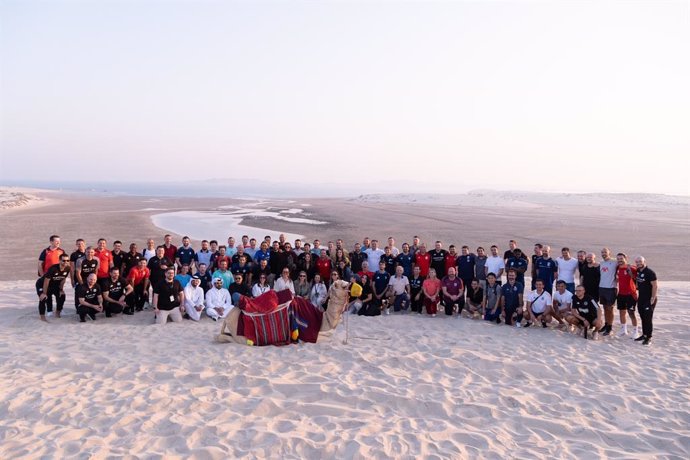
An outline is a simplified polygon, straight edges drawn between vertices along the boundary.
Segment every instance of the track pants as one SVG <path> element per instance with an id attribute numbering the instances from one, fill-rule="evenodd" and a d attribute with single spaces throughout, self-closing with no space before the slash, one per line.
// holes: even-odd
<path id="1" fill-rule="evenodd" d="M 656 303 L 652 304 L 647 300 L 643 301 L 639 300 L 638 303 L 638 311 L 641 318 L 642 326 L 642 333 L 645 337 L 650 338 L 652 337 L 653 327 L 652 321 Z"/>
<path id="2" fill-rule="evenodd" d="M 53 307 L 53 297 L 55 297 L 57 310 L 58 312 L 62 311 L 66 299 L 65 295 L 60 293 L 59 286 L 51 286 L 49 283 L 48 291 L 44 300 L 40 301 L 38 307 L 40 315 L 45 315 L 47 311 L 52 313 Z M 43 283 L 40 278 L 36 283 L 36 291 L 39 298 L 43 291 Z"/>

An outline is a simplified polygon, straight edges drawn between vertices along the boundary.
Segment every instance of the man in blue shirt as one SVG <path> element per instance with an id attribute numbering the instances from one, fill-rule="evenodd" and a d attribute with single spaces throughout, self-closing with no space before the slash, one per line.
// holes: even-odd
<path id="1" fill-rule="evenodd" d="M 201 264 L 205 264 L 207 268 L 211 266 L 211 260 L 213 253 L 209 248 L 209 242 L 206 240 L 202 240 L 201 245 L 201 249 L 195 253 L 194 259 L 197 267 Z M 202 286 L 204 284 L 202 281 Z"/>
<path id="2" fill-rule="evenodd" d="M 506 265 L 506 269 L 514 269 L 516 272 L 516 282 L 521 283 L 524 287 L 525 282 L 524 275 L 528 267 L 528 261 L 523 257 L 522 252 L 518 247 L 513 252 L 513 257 L 509 258 L 509 259 Z"/>
<path id="3" fill-rule="evenodd" d="M 187 265 L 191 267 L 195 259 L 195 253 L 194 249 L 190 245 L 190 237 L 186 236 L 182 238 L 183 245 L 177 249 L 175 257 L 175 261 L 178 267 L 180 267 L 183 265 Z"/>
<path id="4" fill-rule="evenodd" d="M 270 260 L 271 254 L 269 250 L 268 249 L 268 245 L 269 244 L 264 241 L 263 241 L 260 246 L 260 250 L 255 253 L 254 258 L 254 259 L 258 266 L 262 260 L 266 260 L 269 265 L 270 265 Z"/>
<path id="5" fill-rule="evenodd" d="M 555 277 L 558 271 L 558 264 L 550 256 L 550 247 L 546 245 L 542 246 L 542 256 L 536 259 L 536 270 L 535 268 L 536 275 L 536 279 L 541 279 L 544 283 L 544 290 L 552 294 Z"/>
<path id="6" fill-rule="evenodd" d="M 414 256 L 410 251 L 410 247 L 408 243 L 404 243 L 402 246 L 402 253 L 399 254 L 396 259 L 396 264 L 403 267 L 403 274 L 410 279 L 412 278 L 412 268 L 414 260 Z"/>
<path id="7" fill-rule="evenodd" d="M 520 328 L 523 315 L 522 309 L 524 285 L 516 282 L 517 272 L 513 269 L 509 269 L 507 277 L 509 281 L 501 287 L 500 307 L 504 314 L 505 324 L 509 325 L 513 324 L 513 316 L 515 316 L 515 326 Z"/>
<path id="8" fill-rule="evenodd" d="M 469 252 L 469 247 L 465 245 L 461 249 L 461 255 L 457 258 L 458 276 L 462 281 L 466 292 L 470 286 L 475 274 L 475 267 L 476 259 L 475 255 Z"/>
<path id="9" fill-rule="evenodd" d="M 376 305 L 381 306 L 383 305 L 383 301 L 385 297 L 390 280 L 390 274 L 386 270 L 386 265 L 385 261 L 380 261 L 378 267 L 379 265 L 379 270 L 374 275 L 372 279 L 372 283 L 374 288 L 374 297 L 372 300 Z M 386 308 L 386 312 L 388 315 L 388 311 Z"/>

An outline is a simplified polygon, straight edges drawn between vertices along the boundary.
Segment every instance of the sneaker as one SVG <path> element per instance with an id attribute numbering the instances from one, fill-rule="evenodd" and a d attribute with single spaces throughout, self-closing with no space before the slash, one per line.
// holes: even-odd
<path id="1" fill-rule="evenodd" d="M 628 335 L 628 334 L 627 330 L 623 329 L 622 328 L 616 336 L 617 337 L 623 337 Z"/>
<path id="2" fill-rule="evenodd" d="M 607 336 L 610 335 L 612 331 L 612 327 L 610 326 L 606 326 L 606 330 L 602 333 L 603 336 Z"/>
<path id="3" fill-rule="evenodd" d="M 435 312 L 434 314 L 431 314 L 431 317 L 436 317 L 436 316 Z"/>
<path id="4" fill-rule="evenodd" d="M 496 318 L 496 324 L 501 324 L 501 320 L 500 318 Z"/>
<path id="5" fill-rule="evenodd" d="M 215 322 L 217 322 L 217 318 L 216 317 L 212 317 L 212 320 Z"/>
<path id="6" fill-rule="evenodd" d="M 638 327 L 634 328 L 633 332 L 631 335 L 631 339 L 635 340 L 636 339 L 640 336 L 640 331 Z"/>
<path id="7" fill-rule="evenodd" d="M 600 329 L 597 331 L 600 333 L 602 333 L 606 331 L 608 327 L 609 326 L 605 325 Z"/>
<path id="8" fill-rule="evenodd" d="M 46 313 L 46 317 L 53 317 L 54 314 L 53 311 L 49 311 Z"/>
<path id="9" fill-rule="evenodd" d="M 645 339 L 642 343 L 642 345 L 649 345 L 651 342 L 651 337 L 647 337 L 649 338 L 645 338 Z"/>
<path id="10" fill-rule="evenodd" d="M 642 335 L 640 335 L 640 336 L 634 339 L 634 341 L 643 341 L 647 339 L 646 336 Z"/>
<path id="11" fill-rule="evenodd" d="M 112 316 L 113 315 L 109 312 L 106 312 L 105 317 L 107 318 L 111 318 Z"/>
<path id="12" fill-rule="evenodd" d="M 97 320 L 96 319 L 96 317 L 95 313 L 88 313 L 87 316 L 93 321 Z"/>
<path id="13" fill-rule="evenodd" d="M 527 328 L 531 326 L 532 324 L 533 323 L 529 321 L 525 323 L 524 327 Z M 521 323 L 516 323 L 519 324 Z M 516 326 L 519 327 L 521 326 Z"/>
<path id="14" fill-rule="evenodd" d="M 585 327 L 583 330 L 583 335 L 584 339 L 587 339 L 588 337 L 588 328 Z"/>
<path id="15" fill-rule="evenodd" d="M 520 322 L 516 322 L 515 325 L 516 328 L 521 328 L 522 326 Z M 528 327 L 527 325 L 524 327 Z M 528 322 L 527 324 L 529 324 Z"/>
<path id="16" fill-rule="evenodd" d="M 543 328 L 547 328 L 547 324 L 546 321 L 542 321 L 542 326 Z"/>
<path id="17" fill-rule="evenodd" d="M 390 308 L 386 308 L 385 310 L 385 314 L 388 315 L 390 315 Z"/>

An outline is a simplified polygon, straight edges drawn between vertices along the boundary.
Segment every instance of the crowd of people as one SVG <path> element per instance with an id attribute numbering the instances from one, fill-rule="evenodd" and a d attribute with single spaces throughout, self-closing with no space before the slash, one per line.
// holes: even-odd
<path id="1" fill-rule="evenodd" d="M 282 235 L 274 242 L 269 235 L 260 241 L 245 235 L 239 241 L 229 237 L 226 245 L 204 239 L 198 249 L 192 248 L 190 238 L 184 236 L 180 247 L 173 245 L 171 235 L 165 235 L 163 244 L 158 245 L 150 238 L 142 251 L 132 242 L 127 253 L 119 240 L 110 248 L 102 237 L 94 247 L 77 238 L 74 252 L 68 254 L 62 249 L 60 237 L 52 234 L 49 246 L 39 255 L 37 289 L 40 319 L 47 322 L 47 316 L 60 317 L 66 299 L 64 288 L 68 278 L 75 292 L 74 301 L 80 321 L 95 320 L 98 313 L 131 315 L 148 308 L 154 309 L 157 324 L 187 319 L 199 321 L 204 313 L 215 321 L 225 317 L 242 296 L 256 297 L 270 290 L 281 291 L 289 288 L 293 295 L 305 298 L 319 308 L 326 308 L 331 282 L 341 279 L 351 283 L 350 313 L 367 316 L 404 312 L 435 317 L 440 311 L 447 316 L 466 317 L 521 327 L 555 325 L 571 332 L 578 331 L 586 338 L 612 335 L 614 322 L 614 305 L 618 308 L 620 327 L 617 337 L 629 336 L 645 345 L 650 343 L 653 330 L 652 319 L 657 300 L 657 278 L 642 256 L 636 256 L 632 265 L 623 251 L 614 255 L 608 248 L 601 249 L 601 260 L 592 252 L 581 250 L 572 258 L 570 248 L 562 247 L 560 257 L 552 259 L 550 246 L 536 243 L 531 258 L 519 248 L 516 240 L 510 240 L 508 249 L 501 255 L 497 245 L 471 251 L 468 246 L 444 248 L 440 240 L 430 249 L 416 236 L 398 249 L 392 236 L 382 249 L 377 240 L 366 237 L 347 251 L 342 240 L 330 241 L 323 247 L 318 239 L 311 244 L 298 239 L 292 244 Z M 525 294 L 525 274 L 531 275 L 531 286 Z M 637 321 L 636 308 L 641 320 L 641 331 Z M 628 329 L 628 317 L 633 329 Z"/>

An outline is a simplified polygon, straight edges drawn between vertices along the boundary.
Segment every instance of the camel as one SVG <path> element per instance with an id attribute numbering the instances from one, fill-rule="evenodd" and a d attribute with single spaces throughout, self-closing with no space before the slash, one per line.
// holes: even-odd
<path id="1" fill-rule="evenodd" d="M 349 291 L 350 283 L 343 280 L 337 280 L 329 290 L 329 294 L 328 307 L 323 314 L 319 333 L 334 330 L 337 326 L 342 318 L 343 313 L 347 308 L 349 301 Z M 216 342 L 229 343 L 250 344 L 245 336 L 241 336 L 237 334 L 238 324 L 240 317 L 241 309 L 235 306 L 223 321 L 220 332 L 215 338 Z M 314 308 L 321 308 L 309 304 Z"/>

